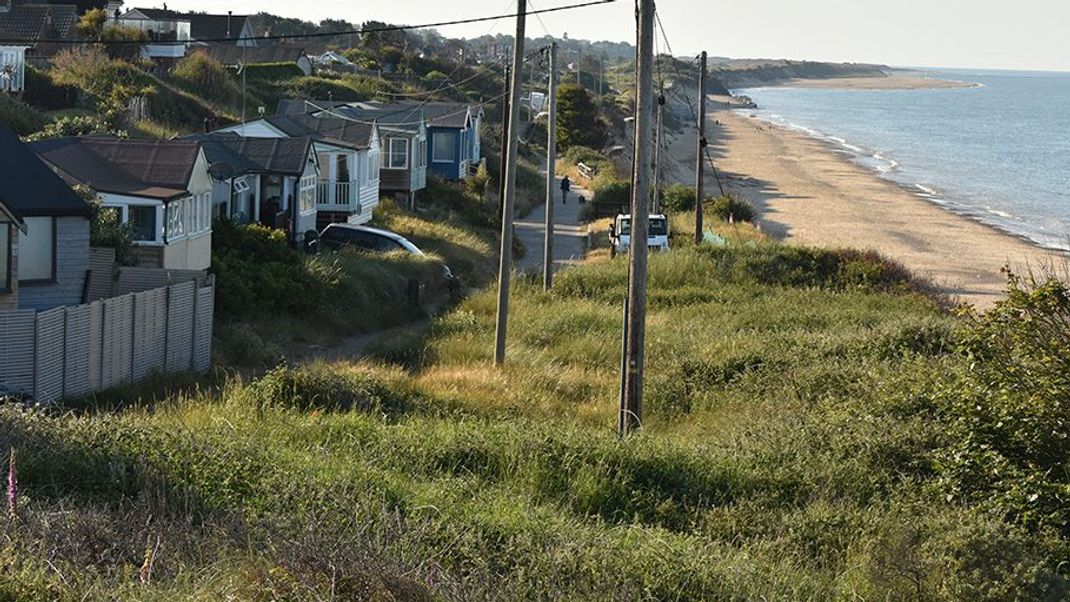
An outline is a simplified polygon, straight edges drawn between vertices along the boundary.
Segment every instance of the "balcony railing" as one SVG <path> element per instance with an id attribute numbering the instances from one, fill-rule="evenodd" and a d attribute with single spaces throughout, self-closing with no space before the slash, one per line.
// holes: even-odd
<path id="1" fill-rule="evenodd" d="M 340 211 L 356 213 L 360 213 L 361 205 L 358 201 L 358 194 L 359 190 L 357 182 L 320 179 L 317 186 L 317 209 L 327 211 Z"/>

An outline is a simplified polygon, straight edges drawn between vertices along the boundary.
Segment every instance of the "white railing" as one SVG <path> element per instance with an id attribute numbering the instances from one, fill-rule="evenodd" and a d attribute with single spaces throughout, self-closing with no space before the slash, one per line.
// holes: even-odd
<path id="1" fill-rule="evenodd" d="M 317 184 L 317 209 L 329 211 L 341 211 L 360 212 L 361 206 L 357 199 L 359 190 L 356 182 L 348 181 L 340 181 L 325 179 L 320 179 Z"/>

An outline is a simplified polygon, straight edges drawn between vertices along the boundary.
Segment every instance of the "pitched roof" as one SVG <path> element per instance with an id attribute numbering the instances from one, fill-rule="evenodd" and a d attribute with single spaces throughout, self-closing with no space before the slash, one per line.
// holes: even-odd
<path id="1" fill-rule="evenodd" d="M 374 129 L 373 125 L 337 118 L 324 117 L 320 118 L 309 115 L 275 115 L 264 118 L 266 122 L 291 137 L 311 136 L 314 140 L 347 148 L 362 150 L 371 147 Z"/>
<path id="2" fill-rule="evenodd" d="M 32 143 L 31 147 L 47 162 L 59 170 L 67 179 L 85 184 L 98 191 L 157 199 L 164 201 L 188 195 L 189 180 L 200 152 L 199 143 L 190 141 L 157 141 L 120 139 L 112 137 L 79 137 L 50 139 Z"/>
<path id="3" fill-rule="evenodd" d="M 290 138 L 261 138 L 243 137 L 233 133 L 217 132 L 186 137 L 185 140 L 199 141 L 210 166 L 222 163 L 229 165 L 236 176 L 252 173 L 265 173 L 298 176 L 303 175 L 312 145 L 312 139 L 308 137 Z"/>
<path id="4" fill-rule="evenodd" d="M 8 11 L 0 12 L 0 44 L 7 40 L 68 40 L 74 38 L 75 31 L 74 26 L 78 18 L 78 7 L 72 4 L 52 4 L 35 3 L 31 4 L 13 4 Z"/>
<path id="5" fill-rule="evenodd" d="M 298 99 L 281 99 L 275 115 L 312 115 L 329 118 L 333 116 L 370 123 L 374 122 L 381 128 L 404 131 L 415 134 L 424 118 L 422 107 L 415 110 L 412 105 L 400 105 L 382 106 L 360 103 Z"/>
<path id="6" fill-rule="evenodd" d="M 194 47 L 194 50 L 203 51 L 225 65 L 235 65 L 240 63 L 251 64 L 286 63 L 297 63 L 305 54 L 304 50 L 298 47 L 282 45 L 274 45 L 254 47 L 242 47 L 234 44 L 216 43 L 211 43 Z"/>
<path id="7" fill-rule="evenodd" d="M 91 216 L 90 206 L 43 162 L 4 124 L 0 123 L 0 168 L 0 200 L 16 218 L 39 216 Z"/>
<path id="8" fill-rule="evenodd" d="M 359 107 L 399 112 L 404 115 L 408 115 L 408 121 L 412 121 L 412 111 L 418 109 L 422 111 L 428 125 L 432 127 L 454 128 L 459 129 L 468 127 L 471 110 L 471 105 L 464 103 L 442 102 L 426 102 L 404 101 L 395 103 L 385 103 L 377 102 L 355 103 Z"/>

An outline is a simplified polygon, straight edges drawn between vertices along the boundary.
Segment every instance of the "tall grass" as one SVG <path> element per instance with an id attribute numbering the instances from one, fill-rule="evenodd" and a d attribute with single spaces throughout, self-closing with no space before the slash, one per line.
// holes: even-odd
<path id="1" fill-rule="evenodd" d="M 947 495 L 942 455 L 954 449 L 939 383 L 970 368 L 961 348 L 971 328 L 910 287 L 908 276 L 871 256 L 731 242 L 726 248 L 683 248 L 651 256 L 645 429 L 625 441 L 614 434 L 624 260 L 605 261 L 564 271 L 550 294 L 521 278 L 514 290 L 507 366 L 493 368 L 494 297 L 478 293 L 407 342 L 401 365 L 345 362 L 276 370 L 253 382 L 232 380 L 219 389 L 179 393 L 149 408 L 75 415 L 0 410 L 0 449 L 17 448 L 25 502 L 16 521 L 0 522 L 0 595 L 29 597 L 159 599 L 656 600 L 1059 600 L 1070 594 L 1065 568 L 1066 534 L 994 511 L 1000 507 Z M 150 583 L 138 579 L 148 556 L 153 559 Z"/>

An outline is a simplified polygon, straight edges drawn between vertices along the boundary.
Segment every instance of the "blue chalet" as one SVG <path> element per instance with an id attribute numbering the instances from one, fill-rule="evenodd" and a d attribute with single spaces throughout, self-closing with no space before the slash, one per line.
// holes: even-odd
<path id="1" fill-rule="evenodd" d="M 361 107 L 402 111 L 410 107 L 414 116 L 422 108 L 427 128 L 427 172 L 446 180 L 460 180 L 466 178 L 477 169 L 482 160 L 479 133 L 483 115 L 481 106 L 462 103 L 432 102 L 423 103 L 410 102 L 393 104 L 371 103 L 360 103 Z"/>

